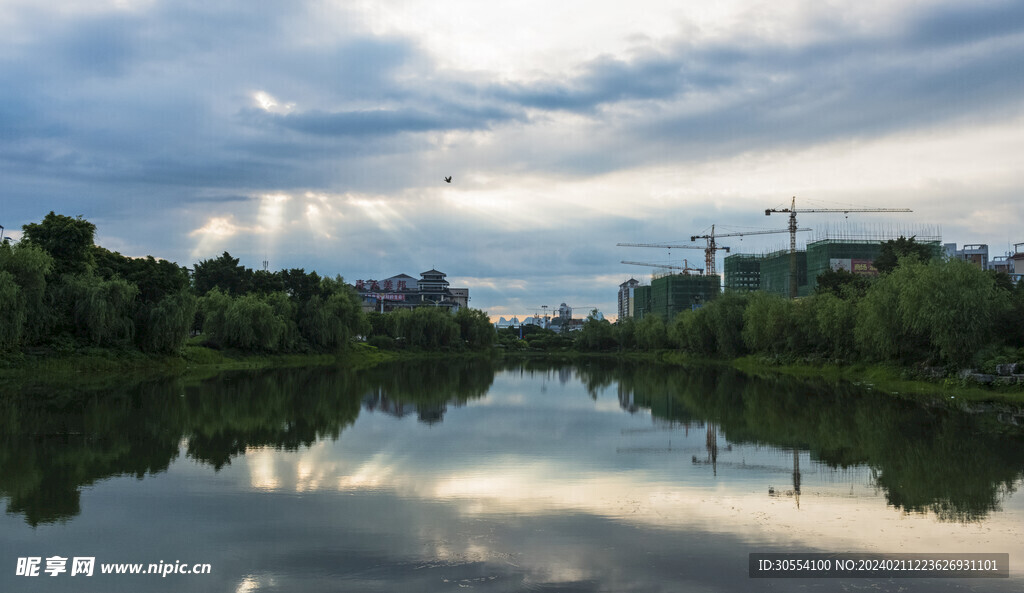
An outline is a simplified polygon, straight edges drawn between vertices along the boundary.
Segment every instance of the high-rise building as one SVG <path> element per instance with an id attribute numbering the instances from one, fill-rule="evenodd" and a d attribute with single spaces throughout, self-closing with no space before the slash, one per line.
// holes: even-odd
<path id="1" fill-rule="evenodd" d="M 631 303 L 634 297 L 635 288 L 641 284 L 636 280 L 632 278 L 619 285 L 618 298 L 618 319 L 622 320 L 631 316 Z"/>

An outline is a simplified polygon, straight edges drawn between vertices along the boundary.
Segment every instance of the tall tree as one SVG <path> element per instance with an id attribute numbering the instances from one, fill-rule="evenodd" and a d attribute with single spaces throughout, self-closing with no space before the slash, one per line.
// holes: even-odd
<path id="1" fill-rule="evenodd" d="M 863 297 L 871 283 L 871 277 L 855 274 L 842 268 L 834 270 L 829 269 L 818 275 L 816 279 L 815 294 L 822 294 L 827 293 L 840 298 Z M 877 269 L 879 259 L 874 262 Z"/>
<path id="2" fill-rule="evenodd" d="M 113 252 L 96 245 L 93 250 L 96 267 L 95 271 L 98 276 L 107 280 L 119 277 L 136 285 L 139 289 L 139 301 L 147 303 L 157 303 L 165 297 L 178 292 L 188 287 L 189 280 L 187 269 L 169 261 L 148 256 L 144 258 L 133 258 L 124 256 L 117 252 Z"/>
<path id="3" fill-rule="evenodd" d="M 301 268 L 296 269 L 287 269 L 280 272 L 284 287 L 284 291 L 291 297 L 297 301 L 303 303 L 308 301 L 313 295 L 318 295 L 321 282 L 321 277 L 315 272 L 307 273 Z"/>
<path id="4" fill-rule="evenodd" d="M 221 256 L 215 259 L 203 260 L 195 264 L 193 275 L 193 287 L 197 295 L 202 296 L 214 288 L 218 288 L 225 293 L 232 295 L 241 295 L 249 292 L 252 284 L 252 271 L 239 264 L 239 259 L 232 257 L 226 250 Z"/>
<path id="5" fill-rule="evenodd" d="M 901 236 L 895 240 L 889 240 L 881 244 L 881 250 L 879 255 L 874 261 L 875 268 L 882 274 L 890 273 L 896 268 L 902 258 L 911 258 L 923 262 L 929 261 L 936 253 L 932 246 L 916 242 L 914 235 L 909 238 Z"/>
<path id="6" fill-rule="evenodd" d="M 87 272 L 95 265 L 92 249 L 96 227 L 79 215 L 74 218 L 63 215 L 57 215 L 52 211 L 39 223 L 31 223 L 23 226 L 23 242 L 38 246 L 48 252 L 54 259 L 52 273 L 55 277 L 68 273 L 78 274 Z"/>

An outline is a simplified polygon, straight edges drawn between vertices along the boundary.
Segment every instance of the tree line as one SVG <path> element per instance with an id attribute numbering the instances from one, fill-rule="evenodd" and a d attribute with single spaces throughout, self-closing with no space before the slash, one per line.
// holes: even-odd
<path id="1" fill-rule="evenodd" d="M 332 352 L 345 347 L 355 337 L 365 337 L 385 346 L 451 350 L 490 347 L 494 332 L 485 313 L 465 308 L 452 315 L 443 310 L 421 309 L 399 311 L 373 323 L 362 310 L 358 294 L 338 276 L 330 279 L 300 268 L 272 272 L 247 268 L 228 253 L 196 263 L 191 274 L 187 268 L 163 259 L 127 257 L 94 244 L 96 226 L 83 218 L 49 213 L 41 222 L 24 225 L 21 241 L 0 243 L 0 352 L 22 352 L 33 348 L 66 353 L 80 348 L 137 349 L 144 352 L 168 354 L 179 352 L 191 335 L 200 335 L 207 346 L 259 353 Z"/>
<path id="2" fill-rule="evenodd" d="M 828 271 L 819 276 L 815 294 L 795 301 L 767 292 L 727 292 L 698 309 L 684 312 L 667 321 L 651 314 L 640 320 L 624 319 L 615 324 L 589 319 L 575 342 L 577 349 L 588 351 L 644 351 L 670 348 L 700 355 L 730 358 L 751 354 L 783 359 L 856 360 L 954 368 L 992 366 L 997 363 L 1024 361 L 1024 283 L 1013 284 L 1007 274 L 984 270 L 961 260 L 936 257 L 930 247 L 902 237 L 885 243 L 875 265 L 880 273 L 877 277 L 859 276 L 843 270 Z"/>

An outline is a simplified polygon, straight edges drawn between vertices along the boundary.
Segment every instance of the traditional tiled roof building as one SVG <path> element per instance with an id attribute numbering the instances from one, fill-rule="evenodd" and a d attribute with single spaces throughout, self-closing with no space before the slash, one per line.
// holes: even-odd
<path id="1" fill-rule="evenodd" d="M 435 269 L 420 273 L 419 280 L 405 274 L 400 274 L 381 281 L 375 280 L 356 280 L 354 287 L 362 299 L 364 311 L 379 311 L 384 312 L 402 308 L 414 308 L 422 306 L 444 307 L 454 312 L 463 307 L 468 307 L 469 295 L 469 288 L 451 288 L 446 278 L 446 274 Z"/>

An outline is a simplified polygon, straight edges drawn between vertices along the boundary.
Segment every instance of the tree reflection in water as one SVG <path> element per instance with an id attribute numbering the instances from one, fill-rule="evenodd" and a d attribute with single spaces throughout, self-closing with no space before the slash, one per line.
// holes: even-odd
<path id="1" fill-rule="evenodd" d="M 1020 478 L 1024 461 L 1024 436 L 1019 428 L 999 423 L 994 415 L 974 414 L 902 400 L 850 386 L 798 380 L 755 378 L 724 367 L 672 367 L 634 363 L 588 362 L 574 365 L 537 362 L 498 365 L 483 360 L 457 363 L 430 361 L 386 365 L 357 372 L 325 367 L 226 373 L 206 380 L 163 379 L 92 389 L 59 389 L 28 385 L 4 386 L 0 400 L 0 496 L 7 498 L 7 512 L 22 514 L 30 525 L 69 520 L 80 512 L 80 488 L 111 476 L 146 476 L 165 471 L 178 456 L 182 443 L 187 457 L 218 470 L 254 446 L 293 451 L 339 435 L 356 421 L 361 409 L 397 415 L 416 414 L 421 422 L 441 423 L 449 409 L 486 396 L 498 370 L 550 376 L 563 383 L 578 377 L 594 398 L 603 389 L 614 388 L 624 412 L 649 409 L 655 418 L 707 430 L 707 461 L 717 473 L 719 440 L 794 451 L 793 489 L 800 495 L 799 452 L 833 468 L 868 466 L 890 505 L 911 512 L 931 512 L 944 521 L 978 521 L 994 511 Z"/>

